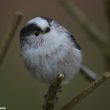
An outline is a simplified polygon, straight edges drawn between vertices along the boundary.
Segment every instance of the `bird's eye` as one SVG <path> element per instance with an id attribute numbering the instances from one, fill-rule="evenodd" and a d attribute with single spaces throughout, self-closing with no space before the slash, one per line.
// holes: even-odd
<path id="1" fill-rule="evenodd" d="M 40 33 L 39 31 L 35 31 L 34 33 L 37 37 Z"/>
<path id="2" fill-rule="evenodd" d="M 50 28 L 48 26 L 45 31 L 45 33 L 49 32 L 50 30 Z"/>

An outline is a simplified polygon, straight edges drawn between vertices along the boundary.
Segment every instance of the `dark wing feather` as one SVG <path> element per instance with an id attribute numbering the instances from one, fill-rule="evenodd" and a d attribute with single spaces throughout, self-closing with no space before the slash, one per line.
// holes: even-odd
<path id="1" fill-rule="evenodd" d="M 69 36 L 71 40 L 71 42 L 72 40 L 74 44 L 77 49 L 81 50 L 81 49 L 79 45 L 72 34 L 69 35 Z"/>

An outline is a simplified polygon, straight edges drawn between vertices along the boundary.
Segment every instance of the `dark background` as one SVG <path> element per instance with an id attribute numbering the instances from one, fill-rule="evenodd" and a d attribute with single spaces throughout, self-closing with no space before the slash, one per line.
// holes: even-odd
<path id="1" fill-rule="evenodd" d="M 20 56 L 20 55 L 19 32 L 21 28 L 26 22 L 28 20 L 34 17 L 39 16 L 48 16 L 57 20 L 66 27 L 73 33 L 74 33 L 75 38 L 77 39 L 83 50 L 84 58 L 84 63 L 99 75 L 103 74 L 102 73 L 107 71 L 104 58 L 101 52 L 101 51 L 96 44 L 92 41 L 88 39 L 88 36 L 80 26 L 75 18 L 74 19 L 70 18 L 69 14 L 59 5 L 58 0 L 30 0 L 32 1 L 26 0 L 1 0 L 0 3 L 0 41 L 1 43 L 5 35 L 14 15 L 15 11 L 20 11 L 24 13 L 24 17 L 20 26 L 20 27 L 15 36 L 7 53 L 3 63 L 0 69 L 0 107 L 5 106 L 7 107 L 7 110 L 39 110 L 43 109 L 41 107 L 44 102 L 44 95 L 47 91 L 48 87 L 48 85 L 38 82 L 29 75 L 28 72 L 25 67 Z M 107 33 L 108 31 L 108 27 L 107 20 L 105 12 L 105 7 L 104 0 L 74 0 L 75 3 L 87 16 L 102 32 Z M 110 110 L 110 80 L 109 80 L 103 84 L 99 87 L 91 94 L 81 102 L 73 109 L 75 110 L 82 110 L 80 109 L 87 110 Z M 67 85 L 63 85 L 63 91 L 60 95 L 59 102 L 56 106 L 56 110 L 57 109 L 64 105 L 88 85 L 89 85 L 89 82 L 83 77 L 79 74 Z"/>

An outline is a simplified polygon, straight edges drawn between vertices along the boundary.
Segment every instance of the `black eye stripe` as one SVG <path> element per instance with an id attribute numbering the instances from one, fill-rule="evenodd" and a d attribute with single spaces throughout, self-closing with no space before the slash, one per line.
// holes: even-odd
<path id="1" fill-rule="evenodd" d="M 22 30 L 21 29 L 20 36 L 23 36 L 24 37 L 31 34 L 37 30 L 37 31 L 41 32 L 43 31 L 39 28 L 41 27 L 39 27 L 35 24 L 34 23 L 26 25 Z"/>

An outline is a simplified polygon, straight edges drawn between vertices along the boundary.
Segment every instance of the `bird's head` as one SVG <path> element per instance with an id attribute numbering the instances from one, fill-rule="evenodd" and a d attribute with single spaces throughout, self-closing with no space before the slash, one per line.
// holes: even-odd
<path id="1" fill-rule="evenodd" d="M 79 48 L 77 43 L 74 38 L 69 31 L 56 21 L 50 18 L 46 17 L 37 17 L 35 18 L 34 18 L 28 21 L 24 27 L 22 29 L 20 33 L 20 37 L 21 47 L 27 47 L 23 45 L 25 44 L 31 47 L 38 47 L 43 44 L 44 44 L 43 47 L 52 48 L 52 49 L 55 48 L 60 47 L 58 46 L 64 44 L 68 42 L 70 46 L 70 41 L 71 43 L 71 44 L 78 48 Z"/>
<path id="2" fill-rule="evenodd" d="M 51 29 L 51 27 L 52 19 L 45 17 L 37 17 L 33 19 L 32 19 L 29 21 L 27 23 L 22 29 L 20 33 L 20 38 L 21 44 L 26 43 L 31 44 L 29 45 L 33 44 L 34 45 L 35 44 L 37 40 L 41 40 L 42 42 L 43 37 L 48 34 L 50 33 Z"/>

